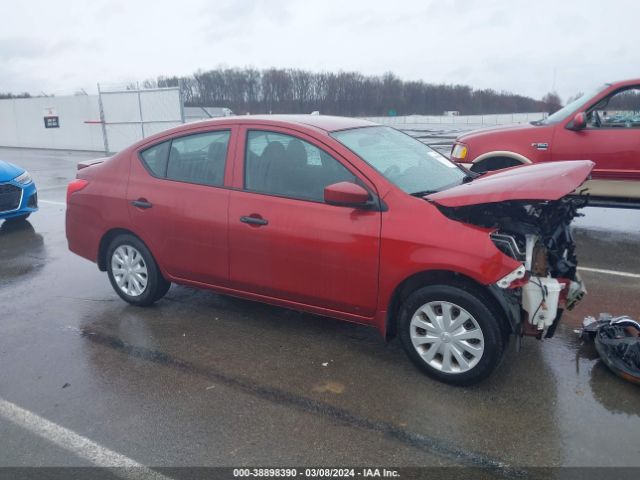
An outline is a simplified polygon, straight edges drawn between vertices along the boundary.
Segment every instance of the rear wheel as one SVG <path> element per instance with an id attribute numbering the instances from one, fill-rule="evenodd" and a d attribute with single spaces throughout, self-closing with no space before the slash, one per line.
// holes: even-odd
<path id="1" fill-rule="evenodd" d="M 164 296 L 172 285 L 163 277 L 150 251 L 139 239 L 132 235 L 124 234 L 118 236 L 112 241 L 107 250 L 107 270 L 110 281 L 114 289 L 122 299 L 134 305 L 143 306 L 150 305 Z"/>
<path id="2" fill-rule="evenodd" d="M 444 382 L 456 385 L 468 385 L 479 382 L 490 374 L 498 364 L 504 351 L 505 340 L 504 324 L 493 312 L 485 299 L 461 288 L 444 285 L 435 285 L 422 288 L 412 293 L 403 304 L 399 320 L 399 333 L 404 349 L 412 361 L 429 375 Z"/>

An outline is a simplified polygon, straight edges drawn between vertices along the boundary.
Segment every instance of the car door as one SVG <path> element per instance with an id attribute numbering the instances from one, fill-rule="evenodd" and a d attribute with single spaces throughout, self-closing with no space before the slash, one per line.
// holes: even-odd
<path id="1" fill-rule="evenodd" d="M 571 124 L 557 126 L 552 148 L 552 160 L 589 159 L 596 163 L 592 176 L 597 179 L 624 180 L 640 180 L 640 85 L 619 90 L 586 109 L 587 119 L 587 127 L 577 131 L 565 128 Z"/>
<path id="2" fill-rule="evenodd" d="M 270 128 L 269 130 L 247 129 L 240 133 L 245 139 L 237 157 L 240 164 L 236 171 L 237 188 L 230 193 L 229 220 L 230 281 L 234 288 L 275 298 L 362 316 L 373 316 L 377 302 L 381 215 L 380 211 L 364 210 L 325 204 L 323 198 L 324 186 L 342 181 L 361 182 L 371 191 L 373 187 L 362 179 L 352 166 L 312 138 L 300 133 L 293 134 L 285 129 Z"/>
<path id="3" fill-rule="evenodd" d="M 226 172 L 227 158 L 231 156 L 234 136 L 232 129 L 221 129 L 178 136 L 153 145 L 135 153 L 127 191 L 130 216 L 133 227 L 149 246 L 163 269 L 173 277 L 214 285 L 228 285 L 228 253 L 227 222 L 229 190 L 224 188 Z"/>

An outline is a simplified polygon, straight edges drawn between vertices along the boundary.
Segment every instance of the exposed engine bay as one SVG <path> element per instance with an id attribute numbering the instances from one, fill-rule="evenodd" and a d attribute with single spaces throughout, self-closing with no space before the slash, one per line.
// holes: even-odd
<path id="1" fill-rule="evenodd" d="M 522 335 L 550 338 L 554 333 L 564 309 L 572 309 L 587 293 L 577 271 L 577 261 L 574 241 L 570 225 L 575 217 L 581 216 L 578 210 L 587 204 L 589 198 L 582 196 L 566 196 L 558 200 L 546 201 L 517 200 L 455 207 L 438 206 L 441 212 L 451 219 L 496 230 L 489 235 L 497 248 L 507 255 L 521 262 L 522 266 L 498 281 L 497 286 L 504 290 L 506 295 L 514 296 L 521 308 L 521 320 L 518 331 Z"/>

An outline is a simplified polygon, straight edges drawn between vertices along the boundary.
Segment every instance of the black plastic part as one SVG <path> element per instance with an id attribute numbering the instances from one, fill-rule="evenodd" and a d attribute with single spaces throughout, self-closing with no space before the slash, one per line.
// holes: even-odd
<path id="1" fill-rule="evenodd" d="M 557 314 L 552 324 L 548 328 L 544 338 L 552 338 L 554 335 L 557 327 L 562 317 L 564 310 L 559 308 L 557 312 Z"/>
<path id="2" fill-rule="evenodd" d="M 248 224 L 261 226 L 268 225 L 268 220 L 262 218 L 247 216 L 243 216 L 239 218 L 241 222 L 244 223 Z"/>
<path id="3" fill-rule="evenodd" d="M 152 208 L 153 205 L 149 202 L 145 200 L 136 200 L 131 202 L 131 206 L 132 205 L 138 208 L 147 209 Z"/>
<path id="4" fill-rule="evenodd" d="M 511 333 L 517 334 L 519 331 L 520 324 L 522 320 L 520 303 L 516 293 L 512 290 L 499 288 L 497 285 L 489 285 L 488 290 L 504 312 L 511 328 Z"/>
<path id="5" fill-rule="evenodd" d="M 33 195 L 29 197 L 27 205 L 28 208 L 37 208 L 38 206 L 38 200 L 37 193 L 34 193 Z"/>

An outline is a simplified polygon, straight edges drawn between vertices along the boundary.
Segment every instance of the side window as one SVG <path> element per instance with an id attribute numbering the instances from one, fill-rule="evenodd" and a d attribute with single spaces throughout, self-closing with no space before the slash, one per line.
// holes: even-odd
<path id="1" fill-rule="evenodd" d="M 166 141 L 146 149 L 141 154 L 143 162 L 147 168 L 155 177 L 165 178 L 169 150 L 171 141 Z"/>
<path id="2" fill-rule="evenodd" d="M 292 136 L 266 131 L 248 131 L 245 158 L 245 189 L 257 192 L 322 202 L 324 198 L 324 187 L 342 181 L 356 183 L 356 177 L 347 170 L 342 164 L 322 150 L 307 142 Z"/>
<path id="3" fill-rule="evenodd" d="M 170 147 L 167 167 L 166 178 L 179 181 L 215 186 L 223 186 L 227 151 L 230 135 L 230 131 L 219 131 L 191 135 L 173 139 Z"/>
<path id="4" fill-rule="evenodd" d="M 623 90 L 615 93 L 601 102 L 589 111 L 587 115 L 589 128 L 640 128 L 640 86 Z"/>

